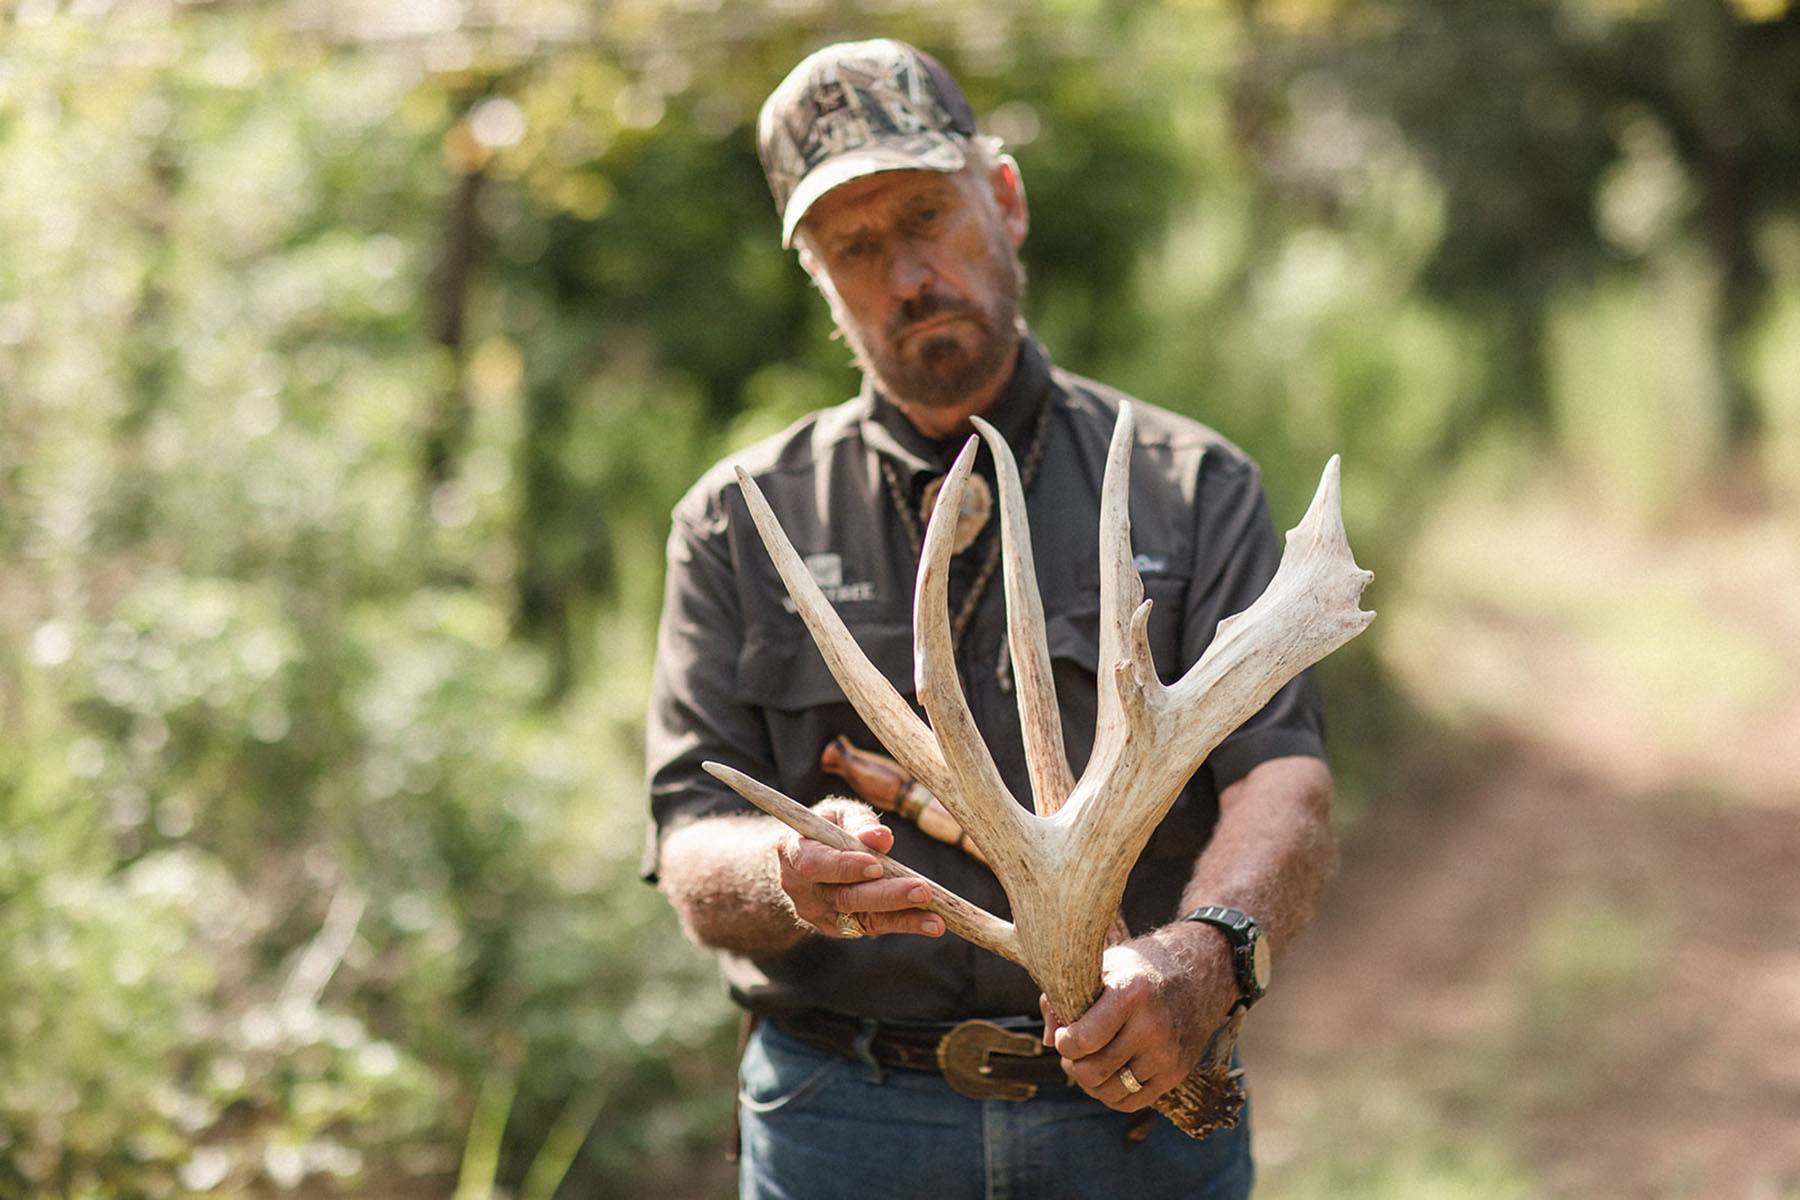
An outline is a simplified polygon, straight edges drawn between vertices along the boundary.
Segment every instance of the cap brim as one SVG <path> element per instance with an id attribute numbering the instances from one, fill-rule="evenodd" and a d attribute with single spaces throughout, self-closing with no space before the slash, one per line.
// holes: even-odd
<path id="1" fill-rule="evenodd" d="M 811 207 L 828 192 L 852 180 L 876 173 L 903 170 L 923 170 L 945 173 L 961 170 L 967 162 L 960 138 L 950 134 L 913 134 L 906 138 L 904 144 L 879 143 L 862 146 L 822 162 L 803 177 L 788 200 L 783 216 L 782 246 L 791 249 L 794 232 Z"/>

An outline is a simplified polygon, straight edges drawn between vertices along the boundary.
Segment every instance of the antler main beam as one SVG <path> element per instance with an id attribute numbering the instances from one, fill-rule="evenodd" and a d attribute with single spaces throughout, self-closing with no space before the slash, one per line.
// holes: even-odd
<path id="1" fill-rule="evenodd" d="M 977 418 L 976 427 L 993 452 L 1000 489 L 1009 639 L 1037 816 L 1012 798 L 968 711 L 956 674 L 946 599 L 952 528 L 979 441 L 972 436 L 946 478 L 925 537 L 915 598 L 915 674 L 929 729 L 859 649 L 790 544 L 752 478 L 737 471 L 746 502 L 795 605 L 848 698 L 889 751 L 935 793 L 986 855 L 1010 902 L 1016 922 L 1004 922 L 933 883 L 933 907 L 952 931 L 1025 967 L 1064 1021 L 1074 1021 L 1101 992 L 1100 960 L 1130 869 L 1190 776 L 1218 744 L 1296 675 L 1360 633 L 1375 616 L 1357 605 L 1371 574 L 1355 566 L 1339 513 L 1339 459 L 1330 459 L 1307 515 L 1289 535 L 1276 576 L 1254 605 L 1220 623 L 1208 651 L 1173 686 L 1160 683 L 1146 635 L 1150 611 L 1130 548 L 1129 469 L 1134 436 L 1131 405 L 1120 405 L 1102 486 L 1098 714 L 1094 748 L 1080 781 L 1072 783 L 1065 756 L 1016 463 L 999 432 Z M 1242 1014 L 1214 1036 L 1211 1056 L 1156 1104 L 1192 1137 L 1235 1122 L 1243 1097 L 1228 1063 Z M 848 851 L 868 852 L 853 836 L 781 794 L 719 763 L 706 768 L 753 803 L 806 835 Z M 888 877 L 923 878 L 879 853 Z"/>

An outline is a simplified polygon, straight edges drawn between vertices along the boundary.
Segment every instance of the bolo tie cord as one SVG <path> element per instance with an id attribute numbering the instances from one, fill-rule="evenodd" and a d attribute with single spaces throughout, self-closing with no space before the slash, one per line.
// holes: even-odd
<path id="1" fill-rule="evenodd" d="M 1000 564 L 1002 547 L 1001 535 L 996 532 L 992 537 L 986 556 L 968 593 L 953 618 L 951 631 L 953 648 L 958 646 Z M 896 469 L 888 459 L 882 457 L 880 466 L 890 501 L 906 533 L 915 561 L 922 551 L 923 533 L 919 514 L 915 512 Z M 1028 495 L 1044 458 L 1047 444 L 1047 432 L 1051 403 L 1047 397 L 1041 405 L 1032 433 L 1032 442 L 1020 470 L 1022 490 Z M 1003 685 L 1010 666 L 1007 653 L 1003 646 L 1001 667 Z"/>

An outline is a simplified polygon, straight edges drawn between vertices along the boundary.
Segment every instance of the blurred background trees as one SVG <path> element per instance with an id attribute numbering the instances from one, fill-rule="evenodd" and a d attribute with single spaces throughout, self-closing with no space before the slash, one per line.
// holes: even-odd
<path id="1" fill-rule="evenodd" d="M 1022 163 L 1033 206 L 1028 312 L 1060 363 L 1207 420 L 1263 460 L 1280 521 L 1298 512 L 1325 456 L 1346 455 L 1347 514 L 1360 557 L 1391 582 L 1442 495 L 1516 492 L 1551 474 L 1634 529 L 1670 528 L 1712 504 L 1791 512 L 1800 499 L 1800 29 L 1784 0 L 1439 0 L 1002 4 L 789 3 L 150 3 L 25 0 L 0 19 L 0 923 L 0 1195 L 455 1195 L 698 1194 L 718 1183 L 733 1035 L 711 968 L 635 874 L 643 830 L 638 741 L 669 506 L 716 456 L 855 389 L 847 354 L 777 234 L 750 128 L 763 95 L 810 48 L 841 37 L 895 34 L 939 53 Z M 1407 735 L 1412 709 L 1399 700 L 1347 712 L 1349 772 Z M 1392 696 L 1392 668 L 1365 646 L 1327 675 L 1338 695 Z"/>

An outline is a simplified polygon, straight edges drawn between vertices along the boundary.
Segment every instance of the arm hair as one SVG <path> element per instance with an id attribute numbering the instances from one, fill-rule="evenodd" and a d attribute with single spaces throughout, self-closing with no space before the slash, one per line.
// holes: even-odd
<path id="1" fill-rule="evenodd" d="M 791 902 L 781 888 L 777 848 L 786 827 L 763 815 L 724 815 L 696 819 L 675 827 L 664 838 L 659 871 L 660 887 L 677 912 L 687 936 L 701 946 L 756 957 L 789 950 L 813 932 L 796 915 Z"/>

